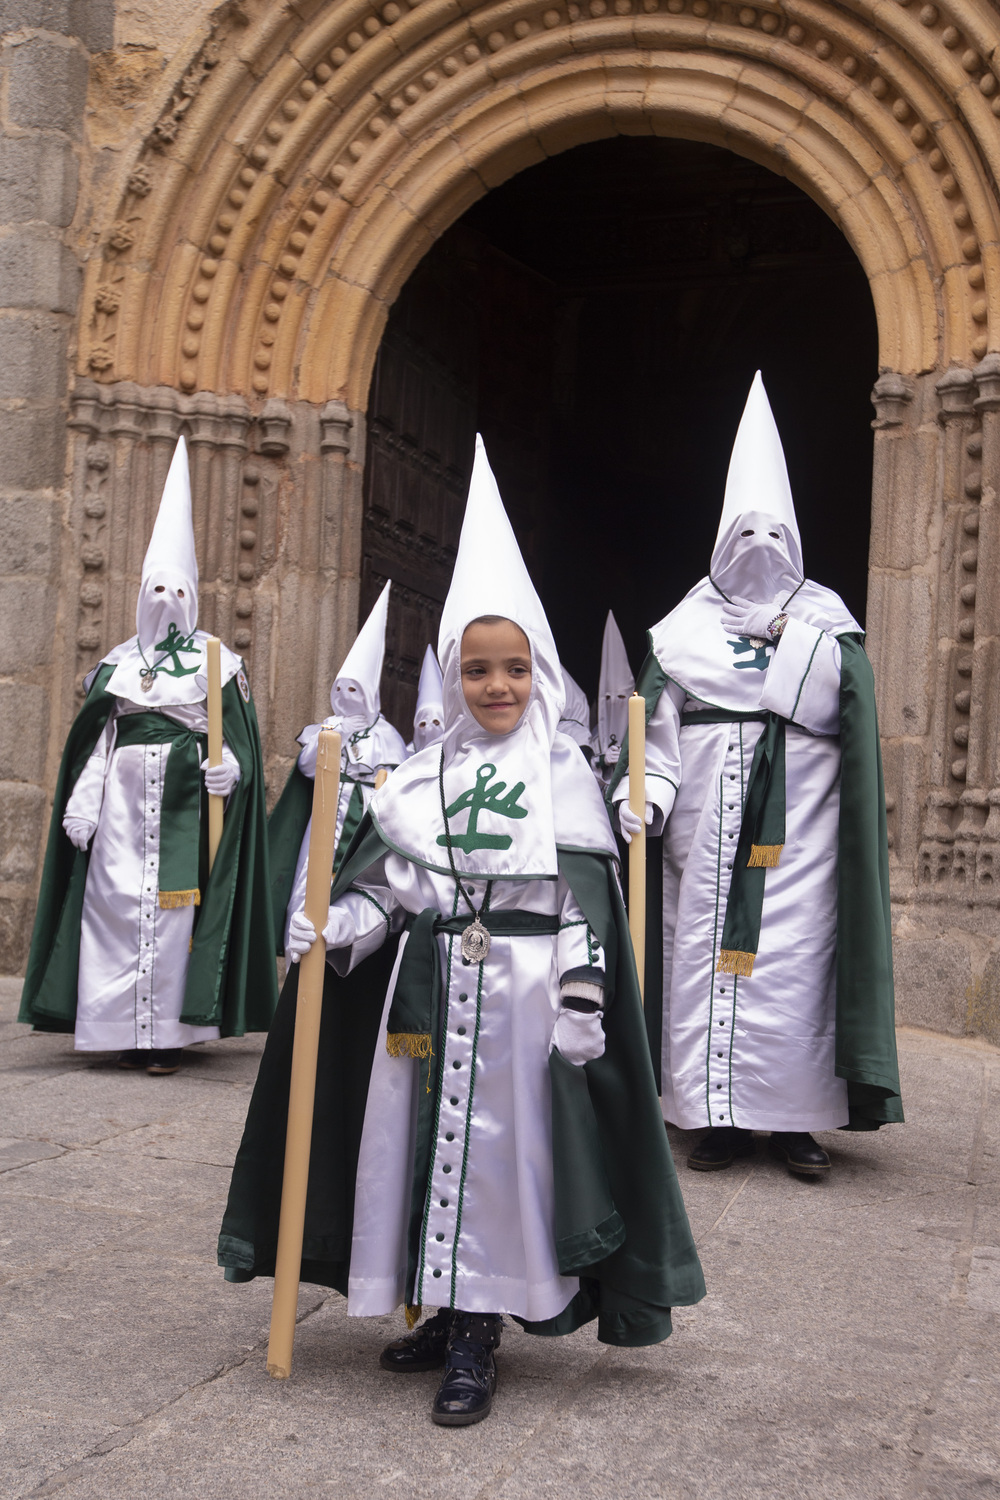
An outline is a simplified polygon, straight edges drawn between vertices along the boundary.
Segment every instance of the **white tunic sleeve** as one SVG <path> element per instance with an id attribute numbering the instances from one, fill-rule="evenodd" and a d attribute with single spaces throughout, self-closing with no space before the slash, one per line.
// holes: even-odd
<path id="1" fill-rule="evenodd" d="M 101 732 L 66 804 L 64 818 L 79 818 L 97 825 L 103 804 L 105 779 L 108 761 L 116 734 L 113 714 Z"/>
<path id="2" fill-rule="evenodd" d="M 381 946 L 403 917 L 403 911 L 385 877 L 381 860 L 335 902 L 336 907 L 349 913 L 355 929 L 351 944 L 328 950 L 327 960 L 338 975 L 344 977 Z"/>
<path id="3" fill-rule="evenodd" d="M 567 884 L 561 880 L 560 927 L 557 942 L 557 958 L 562 1000 L 574 997 L 602 1004 L 606 967 L 605 953 Z"/>
<path id="4" fill-rule="evenodd" d="M 659 835 L 671 811 L 681 779 L 681 761 L 679 744 L 680 712 L 686 693 L 673 682 L 667 681 L 646 728 L 646 800 L 654 806 L 654 817 L 649 832 L 654 836 Z M 630 781 L 626 774 L 616 789 L 612 801 L 617 804 L 628 798 Z"/>
<path id="5" fill-rule="evenodd" d="M 831 736 L 839 734 L 839 703 L 841 672 L 841 648 L 835 637 L 811 625 L 789 618 L 766 673 L 760 701 L 762 708 L 780 715 L 814 734 Z"/>

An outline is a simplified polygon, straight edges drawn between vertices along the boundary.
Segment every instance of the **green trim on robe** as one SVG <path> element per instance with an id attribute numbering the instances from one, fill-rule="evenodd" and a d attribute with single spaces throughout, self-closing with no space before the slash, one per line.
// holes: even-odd
<path id="1" fill-rule="evenodd" d="M 244 702 L 235 677 L 223 689 L 223 734 L 242 771 L 227 804 L 222 836 L 211 878 L 207 874 L 207 815 L 200 820 L 201 905 L 195 908 L 195 921 L 181 1021 L 196 1026 L 217 1026 L 224 1036 L 267 1030 L 278 998 L 269 902 L 263 767 L 258 727 L 252 701 Z M 113 709 L 116 699 L 105 691 L 114 666 L 101 666 L 67 739 L 57 782 L 39 898 L 18 1019 L 42 1031 L 73 1032 L 76 1018 L 80 931 L 89 852 L 76 850 L 61 827 L 67 801 Z"/>
<path id="2" fill-rule="evenodd" d="M 560 866 L 607 957 L 604 1057 L 576 1069 L 555 1052 L 549 1057 L 553 1086 L 553 1156 L 557 1169 L 555 1236 L 561 1271 L 581 1277 L 581 1291 L 557 1318 L 523 1326 L 542 1336 L 568 1332 L 596 1316 L 600 1341 L 634 1347 L 660 1341 L 670 1333 L 670 1306 L 693 1304 L 704 1295 L 704 1283 L 663 1126 L 645 1035 L 641 1004 L 614 861 L 601 855 L 560 852 Z M 374 1049 L 385 1044 L 381 1015 L 398 943 L 393 938 L 345 979 L 326 969 L 301 1279 L 347 1292 L 357 1166 Z M 274 1271 L 299 965 L 291 967 L 263 1057 L 235 1167 L 219 1244 L 219 1261 L 230 1281 L 246 1281 Z M 367 815 L 347 852 L 334 889 L 340 892 L 387 851 Z M 419 1232 L 426 1174 L 411 1211 L 410 1237 Z"/>
<path id="3" fill-rule="evenodd" d="M 886 814 L 873 673 L 860 636 L 852 633 L 837 636 L 842 655 L 840 702 L 841 779 L 838 836 L 838 895 L 836 969 L 836 1075 L 847 1080 L 849 1120 L 844 1130 L 872 1130 L 903 1120 L 896 1052 Z M 662 925 L 647 914 L 645 1016 L 657 1078 L 661 1069 L 662 1007 Z M 646 699 L 647 724 L 669 679 L 651 649 L 637 681 L 637 689 Z M 627 771 L 628 735 L 606 795 L 610 810 L 612 792 Z M 650 975 L 660 975 L 659 985 L 647 982 Z"/>

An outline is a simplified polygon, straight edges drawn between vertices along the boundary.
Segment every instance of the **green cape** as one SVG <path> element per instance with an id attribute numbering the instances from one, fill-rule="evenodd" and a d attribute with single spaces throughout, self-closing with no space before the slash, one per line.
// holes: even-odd
<path id="1" fill-rule="evenodd" d="M 642 1009 L 614 861 L 597 855 L 560 851 L 560 867 L 607 955 L 605 1056 L 578 1068 L 553 1051 L 551 1057 L 556 1249 L 562 1274 L 580 1276 L 581 1291 L 556 1319 L 523 1325 L 532 1333 L 565 1334 L 596 1316 L 599 1340 L 618 1345 L 638 1346 L 660 1341 L 670 1333 L 670 1306 L 693 1304 L 704 1295 L 704 1283 L 663 1126 L 643 1026 Z M 347 1292 L 357 1166 L 374 1049 L 386 1043 L 380 1020 L 398 942 L 392 939 L 344 980 L 326 971 L 301 1279 Z M 232 1282 L 274 1274 L 291 1059 L 299 967 L 290 968 L 263 1057 L 235 1167 L 219 1244 L 219 1262 Z M 366 814 L 333 887 L 338 893 L 387 851 Z M 426 1179 L 414 1181 L 411 1238 L 419 1232 Z"/>
<path id="2" fill-rule="evenodd" d="M 838 635 L 842 656 L 840 704 L 841 785 L 839 817 L 836 970 L 836 1075 L 847 1080 L 849 1119 L 846 1130 L 871 1130 L 903 1120 L 896 1050 L 886 812 L 881 754 L 872 669 L 858 634 Z M 645 1017 L 655 1069 L 659 1075 L 663 1018 L 661 923 L 647 921 Z M 651 647 L 635 688 L 645 699 L 648 724 L 668 678 Z M 651 911 L 662 906 L 662 864 L 647 858 L 647 900 Z M 607 792 L 608 804 L 628 765 L 628 734 Z"/>
<path id="3" fill-rule="evenodd" d="M 268 1029 L 278 997 L 269 901 L 263 766 L 258 728 L 252 700 L 245 702 L 233 677 L 222 692 L 224 737 L 239 762 L 241 774 L 227 804 L 223 833 L 210 880 L 207 876 L 207 816 L 204 804 L 200 821 L 202 902 L 197 908 L 181 1021 L 196 1026 L 216 1026 L 227 1036 Z M 101 665 L 67 739 L 57 781 L 41 886 L 18 1019 L 44 1031 L 73 1032 L 76 1018 L 80 928 L 90 851 L 76 850 L 61 827 L 67 801 L 114 707 L 115 698 L 105 690 L 114 668 Z"/>

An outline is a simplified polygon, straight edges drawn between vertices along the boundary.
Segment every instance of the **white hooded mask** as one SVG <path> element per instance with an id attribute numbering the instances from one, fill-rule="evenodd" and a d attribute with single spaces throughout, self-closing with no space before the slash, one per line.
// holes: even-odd
<path id="1" fill-rule="evenodd" d="M 562 667 L 566 701 L 558 727 L 560 732 L 567 735 L 582 747 L 591 748 L 590 717 L 589 703 L 583 690 L 576 682 L 568 671 Z"/>
<path id="2" fill-rule="evenodd" d="M 198 607 L 198 574 L 192 518 L 192 499 L 186 442 L 182 435 L 176 444 L 142 568 L 136 612 L 137 635 L 110 652 L 104 660 L 115 664 L 115 670 L 106 687 L 110 693 L 148 708 L 197 703 L 206 696 L 204 632 L 196 630 Z M 223 651 L 223 684 L 239 670 L 239 659 L 230 652 Z"/>
<path id="3" fill-rule="evenodd" d="M 426 647 L 420 675 L 414 724 L 413 747 L 418 751 L 439 742 L 444 733 L 444 717 L 442 673 L 433 648 L 430 644 Z"/>
<path id="4" fill-rule="evenodd" d="M 384 661 L 386 627 L 391 580 L 385 585 L 369 615 L 359 631 L 331 687 L 330 701 L 333 714 L 339 721 L 338 726 L 349 733 L 373 725 L 380 715 L 380 682 Z"/>
<path id="5" fill-rule="evenodd" d="M 503 506 L 481 437 L 477 437 L 474 467 L 452 581 L 442 614 L 437 652 L 442 672 L 445 731 L 442 743 L 418 752 L 393 774 L 371 802 L 371 814 L 389 846 L 443 873 L 451 872 L 442 808 L 442 783 L 455 867 L 461 874 L 483 878 L 551 878 L 557 874 L 556 842 L 614 853 L 614 842 L 595 780 L 574 744 L 555 732 L 566 701 L 563 676 L 552 633 Z M 526 635 L 531 656 L 532 682 L 527 704 L 514 730 L 500 736 L 479 725 L 465 701 L 461 677 L 461 645 L 467 626 L 481 617 L 494 615 L 514 622 Z M 553 785 L 559 783 L 558 818 L 554 812 Z"/>
<path id="6" fill-rule="evenodd" d="M 864 633 L 835 592 L 804 578 L 800 539 L 782 446 L 759 371 L 753 381 L 732 452 L 720 525 L 709 572 L 650 633 L 650 643 L 662 668 L 692 699 L 739 712 L 757 710 L 765 661 L 757 653 L 769 658 L 775 648 L 768 642 L 758 648 L 727 636 L 721 622 L 725 599 L 739 598 L 786 608 L 794 617 L 832 634 Z"/>
<path id="7" fill-rule="evenodd" d="M 402 739 L 380 716 L 380 684 L 385 652 L 385 635 L 391 581 L 385 585 L 354 641 L 331 687 L 330 701 L 333 712 L 321 723 L 307 725 L 297 738 L 302 750 L 297 765 L 309 777 L 314 777 L 319 731 L 325 727 L 337 729 L 342 734 L 342 771 L 356 775 L 361 768 L 372 772 L 382 761 L 383 754 L 391 754 L 391 763 L 396 763 L 406 755 Z"/>
<path id="8" fill-rule="evenodd" d="M 622 637 L 613 613 L 609 610 L 603 635 L 598 703 L 598 743 L 600 756 L 606 756 L 612 745 L 621 746 L 628 727 L 628 700 L 634 690 L 635 683 Z"/>

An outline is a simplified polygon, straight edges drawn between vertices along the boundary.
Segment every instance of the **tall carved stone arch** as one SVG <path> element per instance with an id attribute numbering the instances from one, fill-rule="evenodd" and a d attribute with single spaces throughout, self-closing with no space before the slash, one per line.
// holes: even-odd
<path id="1" fill-rule="evenodd" d="M 869 278 L 880 334 L 868 627 L 880 685 L 900 948 L 912 1017 L 954 1029 L 989 1026 L 990 930 L 1000 898 L 1000 535 L 995 502 L 1000 460 L 1000 327 L 990 325 L 1000 290 L 998 17 L 987 0 L 918 5 L 910 0 L 592 0 L 390 1 L 386 5 L 229 0 L 157 102 L 86 271 L 73 424 L 79 434 L 75 479 L 79 609 L 74 683 L 66 678 L 64 710 L 94 652 L 121 637 L 170 441 L 182 429 L 191 437 L 204 587 L 203 619 L 247 652 L 265 725 L 297 726 L 322 708 L 331 674 L 356 627 L 365 405 L 375 355 L 391 302 L 433 241 L 479 197 L 520 170 L 579 143 L 622 133 L 680 136 L 725 146 L 793 179 L 843 228 Z M 277 762 L 289 746 L 269 735 Z M 932 955 L 938 977 L 920 985 Z"/>

